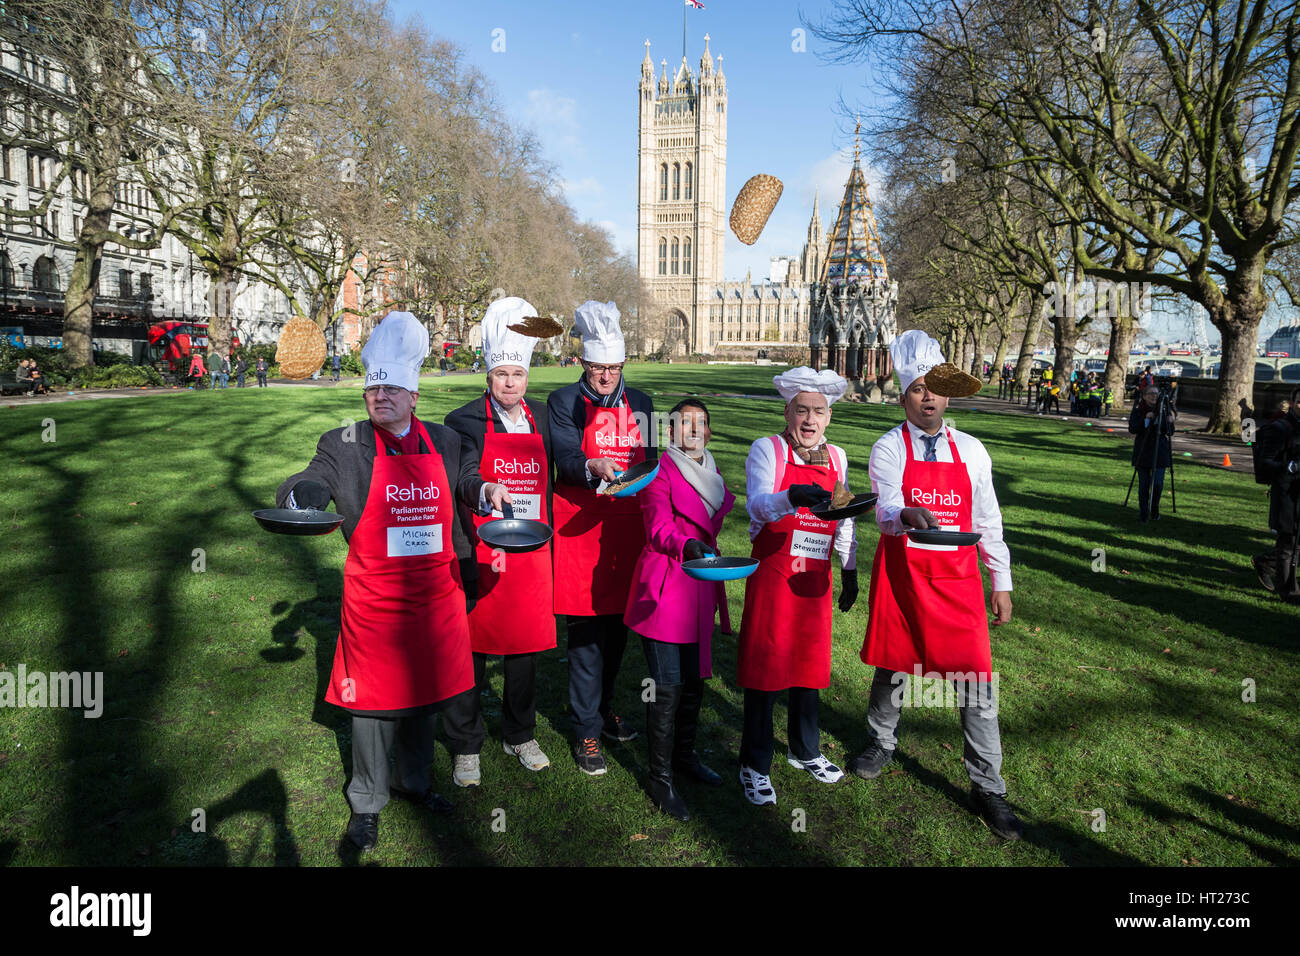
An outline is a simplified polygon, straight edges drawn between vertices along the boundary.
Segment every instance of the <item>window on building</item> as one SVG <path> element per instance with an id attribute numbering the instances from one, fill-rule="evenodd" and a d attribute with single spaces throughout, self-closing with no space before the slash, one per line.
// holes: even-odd
<path id="1" fill-rule="evenodd" d="M 671 274 L 675 275 L 679 274 L 679 243 L 678 239 L 674 237 L 672 241 L 671 260 Z"/>
<path id="2" fill-rule="evenodd" d="M 146 272 L 142 272 L 139 277 L 139 298 L 143 300 L 147 301 L 152 299 L 152 278 L 150 273 Z"/>
<path id="3" fill-rule="evenodd" d="M 48 292 L 59 292 L 59 276 L 53 260 L 48 256 L 42 256 L 34 262 L 32 269 L 32 279 L 33 285 L 36 290 Z"/>
<path id="4" fill-rule="evenodd" d="M 133 294 L 132 273 L 128 270 L 119 270 L 119 297 L 123 299 L 127 299 L 131 298 Z"/>
<path id="5" fill-rule="evenodd" d="M 13 171 L 11 165 L 12 154 L 10 147 L 2 147 L 0 150 L 0 177 L 7 181 L 13 182 Z"/>
<path id="6" fill-rule="evenodd" d="M 692 245 L 690 237 L 684 239 L 683 244 L 683 253 L 682 257 L 683 261 L 682 272 L 685 275 L 690 275 L 692 270 Z"/>
<path id="7" fill-rule="evenodd" d="M 0 250 L 0 286 L 5 289 L 12 288 L 16 282 L 11 260 L 6 252 Z"/>
<path id="8" fill-rule="evenodd" d="M 681 172 L 680 164 L 674 162 L 673 167 L 673 177 L 672 200 L 680 200 Z"/>
<path id="9" fill-rule="evenodd" d="M 666 163 L 661 165 L 660 172 L 660 200 L 665 202 L 668 198 L 668 168 Z"/>
<path id="10" fill-rule="evenodd" d="M 688 162 L 685 166 L 685 194 L 684 198 L 689 201 L 693 199 L 693 164 Z"/>
<path id="11" fill-rule="evenodd" d="M 658 253 L 658 275 L 667 275 L 667 241 L 664 237 L 659 240 Z"/>

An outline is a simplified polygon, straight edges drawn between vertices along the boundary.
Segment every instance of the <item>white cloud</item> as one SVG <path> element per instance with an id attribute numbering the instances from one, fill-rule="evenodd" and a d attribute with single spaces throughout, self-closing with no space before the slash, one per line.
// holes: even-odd
<path id="1" fill-rule="evenodd" d="M 620 253 L 624 253 L 635 258 L 637 249 L 637 231 L 635 226 L 619 223 L 613 220 L 600 220 L 596 223 L 611 235 L 615 247 Z"/>
<path id="2" fill-rule="evenodd" d="M 852 151 L 850 147 L 831 154 L 813 164 L 804 178 L 800 190 L 800 201 L 810 208 L 815 192 L 819 195 L 819 203 L 824 227 L 829 229 L 832 224 L 832 219 L 843 197 L 845 186 L 852 168 Z M 866 164 L 862 169 L 868 185 L 868 193 L 874 204 L 882 197 L 884 176 L 882 172 Z"/>
<path id="3" fill-rule="evenodd" d="M 562 150 L 572 155 L 580 155 L 583 151 L 580 136 L 580 127 L 577 117 L 577 100 L 562 96 L 550 89 L 535 89 L 528 92 L 527 119 L 534 127 L 545 144 L 552 150 Z"/>
<path id="4" fill-rule="evenodd" d="M 576 197 L 585 196 L 597 196 L 603 194 L 605 187 L 594 177 L 584 177 L 577 180 L 566 180 L 561 183 L 561 188 L 571 203 Z"/>

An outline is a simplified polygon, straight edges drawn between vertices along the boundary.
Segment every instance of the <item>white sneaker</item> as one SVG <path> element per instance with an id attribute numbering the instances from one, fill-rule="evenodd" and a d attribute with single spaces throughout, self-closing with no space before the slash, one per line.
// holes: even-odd
<path id="1" fill-rule="evenodd" d="M 788 762 L 793 768 L 805 770 L 821 783 L 836 783 L 844 777 L 844 772 L 821 754 L 811 760 L 805 761 L 800 760 L 788 754 Z"/>
<path id="2" fill-rule="evenodd" d="M 453 782 L 458 786 L 464 788 L 478 786 L 481 781 L 479 754 L 454 755 Z"/>
<path id="3" fill-rule="evenodd" d="M 769 776 L 761 774 L 750 768 L 742 766 L 740 770 L 740 778 L 746 799 L 755 805 L 777 804 L 776 794 Z"/>
<path id="4" fill-rule="evenodd" d="M 521 744 L 513 745 L 503 742 L 503 749 L 506 754 L 516 756 L 524 767 L 531 771 L 539 771 L 549 766 L 550 762 L 547 755 L 543 752 L 535 739 L 531 739 Z"/>

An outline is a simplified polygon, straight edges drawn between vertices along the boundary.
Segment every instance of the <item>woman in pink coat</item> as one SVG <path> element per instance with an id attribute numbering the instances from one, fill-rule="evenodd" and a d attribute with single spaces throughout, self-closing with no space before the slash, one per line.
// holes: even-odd
<path id="1" fill-rule="evenodd" d="M 710 645 L 716 615 L 720 606 L 724 631 L 731 631 L 722 583 L 693 580 L 681 568 L 682 562 L 718 553 L 716 538 L 725 516 L 734 506 L 734 496 L 728 491 L 706 446 L 711 436 L 708 409 L 697 399 L 685 399 L 670 411 L 669 444 L 656 479 L 639 494 L 647 540 L 637 564 L 625 614 L 625 624 L 640 634 L 654 688 L 651 702 L 647 704 L 647 734 L 650 758 L 649 792 L 657 807 L 679 820 L 690 819 L 686 806 L 672 784 L 674 769 L 710 785 L 721 785 L 721 777 L 702 763 L 694 748 L 705 679 L 712 675 Z"/>

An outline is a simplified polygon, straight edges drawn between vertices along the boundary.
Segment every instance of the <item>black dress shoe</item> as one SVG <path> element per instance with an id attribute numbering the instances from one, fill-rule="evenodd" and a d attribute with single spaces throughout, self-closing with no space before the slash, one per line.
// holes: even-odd
<path id="1" fill-rule="evenodd" d="M 401 787 L 390 785 L 390 794 L 413 803 L 435 813 L 444 813 L 453 810 L 453 804 L 440 794 L 435 792 L 431 787 L 419 794 Z"/>
<path id="2" fill-rule="evenodd" d="M 975 809 L 990 830 L 1003 839 L 1010 841 L 1019 840 L 1023 834 L 1023 826 L 1006 801 L 1004 794 L 994 794 L 972 784 L 971 800 Z"/>
<path id="3" fill-rule="evenodd" d="M 374 849 L 377 844 L 379 813 L 358 813 L 352 812 L 346 834 L 349 840 L 363 852 Z"/>
<path id="4" fill-rule="evenodd" d="M 884 767 L 891 763 L 894 757 L 894 750 L 884 748 L 873 742 L 863 753 L 851 759 L 846 767 L 849 771 L 864 779 L 874 779 L 879 777 Z"/>

